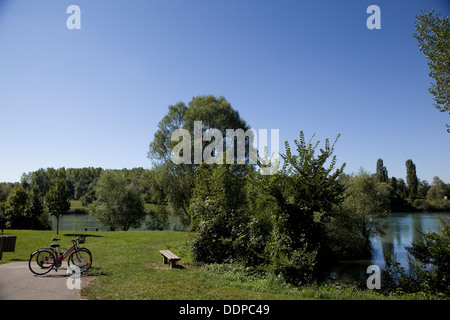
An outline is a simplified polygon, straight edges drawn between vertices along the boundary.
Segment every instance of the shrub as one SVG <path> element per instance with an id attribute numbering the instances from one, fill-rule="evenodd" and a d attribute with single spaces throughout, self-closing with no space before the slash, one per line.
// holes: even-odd
<path id="1" fill-rule="evenodd" d="M 441 225 L 442 235 L 432 232 L 421 235 L 422 237 L 414 241 L 411 247 L 406 247 L 408 253 L 408 271 L 390 254 L 385 255 L 386 266 L 382 271 L 382 286 L 387 290 L 403 293 L 410 292 L 450 293 L 450 240 L 449 219 L 446 223 L 441 219 Z"/>
<path id="2" fill-rule="evenodd" d="M 415 259 L 417 264 L 423 269 L 427 270 L 427 273 L 417 273 L 417 275 L 420 279 L 420 275 L 425 275 L 424 280 L 428 281 L 431 289 L 433 290 L 450 292 L 450 218 L 445 221 L 441 218 L 441 235 L 434 232 L 429 232 L 422 235 L 422 237 L 414 241 L 411 247 L 407 247 L 406 249 Z"/>
<path id="3" fill-rule="evenodd" d="M 165 206 L 160 206 L 154 210 L 150 210 L 146 222 L 146 229 L 149 230 L 162 230 L 167 229 L 169 225 L 168 214 L 166 209 Z"/>

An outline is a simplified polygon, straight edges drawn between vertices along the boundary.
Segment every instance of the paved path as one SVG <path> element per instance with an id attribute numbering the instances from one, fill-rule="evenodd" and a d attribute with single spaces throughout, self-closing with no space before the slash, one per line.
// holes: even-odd
<path id="1" fill-rule="evenodd" d="M 47 274 L 42 276 L 36 276 L 28 269 L 28 262 L 12 262 L 14 263 L 0 264 L 0 300 L 80 300 L 79 290 L 75 289 L 71 290 L 67 287 L 67 282 L 72 280 L 67 273 L 67 269 L 63 266 L 56 272 L 53 270 Z"/>

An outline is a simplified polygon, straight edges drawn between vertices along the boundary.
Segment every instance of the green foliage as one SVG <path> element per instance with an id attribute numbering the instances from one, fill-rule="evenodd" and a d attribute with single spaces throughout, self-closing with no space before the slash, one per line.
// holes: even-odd
<path id="1" fill-rule="evenodd" d="M 244 239 L 247 235 L 248 225 L 250 220 L 245 209 L 246 200 L 245 193 L 245 186 L 246 180 L 245 171 L 240 170 L 239 165 L 210 165 L 202 164 L 197 168 L 194 193 L 191 202 L 190 209 L 192 220 L 192 225 L 196 233 L 193 243 L 193 251 L 196 261 L 207 263 L 222 263 L 228 261 L 246 259 L 246 247 Z"/>
<path id="2" fill-rule="evenodd" d="M 33 231 L 34 228 L 41 229 L 51 229 L 51 223 L 49 219 L 48 214 L 45 209 L 44 201 L 41 195 L 37 186 L 34 186 L 31 191 L 31 194 L 29 200 L 28 206 L 25 213 L 26 217 L 30 220 L 30 227 Z"/>
<path id="3" fill-rule="evenodd" d="M 384 290 L 401 294 L 423 292 L 421 293 L 444 294 L 448 295 L 450 291 L 450 220 L 445 221 L 441 218 L 441 235 L 434 232 L 425 233 L 409 247 L 405 247 L 408 253 L 408 270 L 401 266 L 394 255 L 390 252 L 384 253 L 385 266 L 382 270 L 382 286 Z"/>
<path id="4" fill-rule="evenodd" d="M 22 174 L 21 182 L 22 186 L 27 189 L 31 186 L 38 186 L 41 195 L 45 195 L 49 190 L 52 185 L 54 185 L 57 179 L 62 179 L 66 181 L 67 192 L 68 198 L 77 200 L 84 197 L 89 201 L 94 197 L 93 188 L 100 175 L 103 170 L 102 168 L 69 168 L 67 169 L 63 167 L 58 169 L 52 168 L 43 169 L 43 168 L 36 171 Z"/>
<path id="5" fill-rule="evenodd" d="M 435 14 L 433 10 L 427 12 L 422 10 L 415 23 L 417 33 L 413 35 L 418 41 L 420 50 L 425 54 L 428 61 L 428 65 L 430 70 L 430 76 L 434 81 L 431 85 L 430 92 L 434 97 L 434 106 L 440 111 L 450 113 L 450 26 L 449 17 L 444 17 L 440 14 Z M 450 134 L 450 128 L 447 124 L 448 130 Z"/>
<path id="6" fill-rule="evenodd" d="M 370 239 L 374 236 L 383 234 L 384 224 L 384 220 L 389 212 L 390 198 L 392 188 L 387 184 L 383 182 L 377 182 L 376 176 L 372 176 L 368 173 L 361 169 L 357 176 L 348 177 L 345 182 L 346 191 L 345 192 L 346 197 L 341 206 L 336 208 L 337 213 L 333 218 L 328 226 L 330 234 L 333 240 L 334 247 L 334 251 L 338 252 L 341 257 L 366 257 L 371 255 Z"/>
<path id="7" fill-rule="evenodd" d="M 408 159 L 405 164 L 406 166 L 406 180 L 407 184 L 408 196 L 413 199 L 417 198 L 418 188 L 418 180 L 416 172 L 416 167 L 414 163 L 413 163 L 411 159 Z"/>
<path id="8" fill-rule="evenodd" d="M 433 178 L 433 182 L 432 185 L 428 191 L 426 196 L 428 200 L 437 200 L 444 199 L 445 196 L 449 197 L 450 195 L 450 187 L 443 182 L 440 178 L 436 176 L 436 177 Z"/>
<path id="9" fill-rule="evenodd" d="M 67 193 L 67 189 L 65 180 L 61 179 L 56 179 L 55 185 L 51 186 L 45 197 L 45 202 L 49 212 L 49 214 L 58 218 L 65 213 L 70 210 L 70 200 Z"/>
<path id="10" fill-rule="evenodd" d="M 8 197 L 14 188 L 18 186 L 20 184 L 16 183 L 13 183 L 3 182 L 1 183 L 0 184 L 0 203 L 2 203 L 6 202 Z"/>
<path id="11" fill-rule="evenodd" d="M 96 195 L 97 199 L 88 207 L 89 212 L 95 217 L 98 222 L 109 227 L 111 231 L 120 228 L 125 231 L 132 227 L 139 227 L 145 217 L 144 202 L 138 190 L 133 184 L 128 182 L 123 173 L 119 171 L 104 171 L 100 177 L 95 188 Z"/>
<path id="12" fill-rule="evenodd" d="M 7 199 L 5 207 L 5 211 L 6 227 L 13 229 L 25 228 L 29 227 L 28 220 L 25 215 L 28 205 L 28 194 L 24 188 L 20 185 L 15 187 L 9 195 Z"/>
<path id="13" fill-rule="evenodd" d="M 48 218 L 48 214 L 44 205 L 43 200 L 39 192 L 38 188 L 34 188 L 31 190 L 31 194 L 24 189 L 21 185 L 17 185 L 10 193 L 6 202 L 0 203 L 0 228 L 25 229 L 29 228 L 34 229 L 48 229 L 51 227 L 51 223 Z"/>
<path id="14" fill-rule="evenodd" d="M 288 142 L 286 142 L 286 154 L 282 155 L 284 162 L 283 167 L 279 173 L 265 178 L 264 188 L 276 203 L 276 208 L 273 212 L 273 228 L 268 252 L 271 261 L 276 263 L 276 270 L 287 279 L 296 283 L 302 283 L 309 282 L 312 278 L 312 272 L 324 267 L 330 259 L 330 253 L 329 238 L 326 231 L 326 226 L 333 214 L 333 207 L 343 201 L 343 189 L 338 180 L 346 164 L 335 170 L 337 160 L 333 155 L 335 143 L 331 147 L 327 138 L 325 142 L 325 148 L 320 150 L 320 154 L 315 154 L 319 141 L 312 143 L 312 139 L 306 143 L 303 132 L 300 132 L 300 140 L 293 140 L 297 148 L 297 154 L 293 153 Z M 329 160 L 329 166 L 325 166 Z"/>
<path id="15" fill-rule="evenodd" d="M 175 165 L 170 162 L 156 165 L 154 169 L 154 173 L 150 188 L 152 196 L 152 200 L 158 203 L 168 203 L 171 213 L 179 216 L 182 223 L 186 226 L 190 224 L 191 220 L 189 209 L 190 200 L 192 196 L 194 183 L 195 173 L 190 165 L 181 164 Z"/>
<path id="16" fill-rule="evenodd" d="M 319 155 L 314 155 L 318 144 L 305 143 L 304 134 L 300 132 L 300 141 L 296 141 L 298 155 L 294 155 L 287 144 L 287 154 L 283 156 L 285 164 L 281 172 L 272 176 L 263 176 L 248 166 L 230 165 L 202 165 L 197 168 L 195 178 L 195 187 L 190 206 L 190 213 L 195 234 L 192 243 L 192 251 L 196 261 L 204 263 L 214 263 L 235 262 L 252 267 L 266 265 L 265 269 L 284 278 L 288 283 L 301 284 L 313 282 L 319 269 L 325 265 L 328 260 L 329 246 L 326 225 L 333 213 L 333 206 L 341 202 L 343 198 L 343 189 L 338 179 L 345 165 L 335 171 L 336 158 L 332 156 L 334 149 L 327 140 Z M 323 166 L 330 160 L 327 169 Z"/>
<path id="17" fill-rule="evenodd" d="M 280 275 L 289 283 L 297 285 L 302 285 L 311 283 L 316 280 L 317 273 L 316 266 L 319 261 L 317 257 L 319 246 L 311 247 L 308 243 L 305 236 L 303 235 L 299 238 L 294 239 L 291 237 L 283 234 L 274 236 L 278 227 L 275 226 L 273 235 L 266 248 L 266 254 L 269 258 L 271 263 L 269 269 L 275 274 Z"/>
<path id="18" fill-rule="evenodd" d="M 61 178 L 56 180 L 55 185 L 51 186 L 49 190 L 45 196 L 45 203 L 48 210 L 49 214 L 56 217 L 57 221 L 57 234 L 59 231 L 59 218 L 70 210 L 70 200 L 67 193 L 67 189 L 65 180 Z"/>
<path id="19" fill-rule="evenodd" d="M 2 231 L 2 235 L 3 233 L 3 231 L 6 227 L 6 221 L 7 223 L 5 212 L 5 204 L 4 202 L 0 202 L 0 228 Z"/>
<path id="20" fill-rule="evenodd" d="M 169 225 L 168 214 L 168 213 L 165 206 L 159 206 L 154 209 L 150 210 L 149 214 L 148 212 L 148 217 L 146 221 L 146 226 L 147 230 L 162 230 L 167 229 Z"/>
<path id="21" fill-rule="evenodd" d="M 217 98 L 211 95 L 194 97 L 187 106 L 182 102 L 169 106 L 169 110 L 166 116 L 159 122 L 157 131 L 149 147 L 148 157 L 156 163 L 159 176 L 157 184 L 155 184 L 156 189 L 163 193 L 170 207 L 174 213 L 184 217 L 185 221 L 189 223 L 191 218 L 189 207 L 191 198 L 193 194 L 195 175 L 197 164 L 183 164 L 175 165 L 171 160 L 171 151 L 178 141 L 171 141 L 171 136 L 174 131 L 182 128 L 187 130 L 191 133 L 192 145 L 194 142 L 194 121 L 202 121 L 202 133 L 210 128 L 214 128 L 220 130 L 225 138 L 227 129 L 236 129 L 241 128 L 245 130 L 249 127 L 238 113 L 224 97 Z M 191 148 L 192 152 L 191 159 L 194 159 L 193 154 L 195 148 Z M 208 143 L 203 140 L 203 147 Z"/>
<path id="22" fill-rule="evenodd" d="M 427 280 L 430 287 L 436 290 L 450 292 L 450 218 L 445 221 L 441 218 L 441 234 L 430 232 L 424 234 L 420 239 L 413 242 L 412 246 L 405 249 L 422 265 L 428 265 L 428 269 Z"/>
<path id="23" fill-rule="evenodd" d="M 377 182 L 381 182 L 388 183 L 389 181 L 388 172 L 386 167 L 384 166 L 382 158 L 377 160 L 376 172 L 376 176 Z"/>

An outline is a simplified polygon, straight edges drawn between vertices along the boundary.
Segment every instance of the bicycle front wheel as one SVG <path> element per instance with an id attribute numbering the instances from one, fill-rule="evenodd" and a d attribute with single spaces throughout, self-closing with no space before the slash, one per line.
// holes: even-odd
<path id="1" fill-rule="evenodd" d="M 46 274 L 52 270 L 55 265 L 55 261 L 56 261 L 54 254 L 49 250 L 43 249 L 37 251 L 30 256 L 29 263 L 29 268 L 31 272 L 37 275 L 42 275 Z"/>
<path id="2" fill-rule="evenodd" d="M 79 249 L 75 251 L 69 256 L 68 262 L 69 268 L 71 264 L 77 266 L 82 274 L 85 274 L 91 266 L 92 264 L 92 255 L 90 251 L 88 249 L 84 248 L 79 248 Z"/>

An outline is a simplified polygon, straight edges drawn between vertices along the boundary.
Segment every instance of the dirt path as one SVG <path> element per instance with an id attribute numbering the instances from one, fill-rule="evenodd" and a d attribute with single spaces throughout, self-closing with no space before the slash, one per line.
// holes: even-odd
<path id="1" fill-rule="evenodd" d="M 75 283 L 69 276 L 66 268 L 62 267 L 56 272 L 53 270 L 47 274 L 42 276 L 36 276 L 28 269 L 28 262 L 15 262 L 0 265 L 0 300 L 80 300 L 79 289 L 68 289 L 71 283 L 73 288 Z M 79 278 L 81 281 L 81 286 L 83 286 L 83 278 Z"/>

